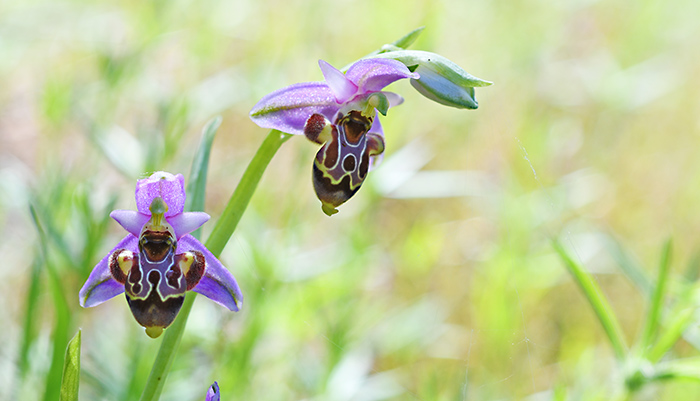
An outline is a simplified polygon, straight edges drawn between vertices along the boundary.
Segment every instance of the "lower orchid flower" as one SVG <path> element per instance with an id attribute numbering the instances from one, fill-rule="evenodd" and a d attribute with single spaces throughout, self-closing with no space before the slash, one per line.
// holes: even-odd
<path id="1" fill-rule="evenodd" d="M 93 307 L 124 292 L 132 313 L 138 323 L 143 326 L 150 337 L 156 338 L 174 321 L 183 303 L 186 291 L 193 290 L 234 311 L 238 311 L 242 303 L 242 294 L 234 277 L 205 246 L 189 234 L 205 223 L 210 217 L 204 212 L 183 212 L 185 200 L 184 179 L 181 174 L 175 175 L 165 172 L 156 172 L 146 179 L 138 180 L 136 187 L 137 211 L 125 210 L 115 210 L 109 215 L 129 232 L 95 267 L 79 293 L 80 305 L 84 307 Z"/>
<path id="2" fill-rule="evenodd" d="M 402 103 L 403 99 L 397 94 L 381 91 L 384 87 L 397 80 L 408 78 L 418 79 L 420 75 L 412 72 L 401 62 L 389 59 L 371 58 L 361 60 L 351 65 L 345 74 L 324 61 L 318 61 L 326 82 L 311 82 L 292 85 L 267 95 L 254 106 L 250 114 L 252 120 L 261 127 L 274 129 L 291 134 L 303 134 L 311 141 L 324 145 L 317 153 L 313 166 L 313 181 L 316 194 L 322 204 L 322 210 L 329 216 L 337 212 L 337 207 L 347 201 L 357 192 L 367 176 L 368 171 L 378 163 L 384 150 L 383 130 L 377 117 L 377 112 L 385 115 L 389 108 Z"/>
<path id="3" fill-rule="evenodd" d="M 210 387 L 207 392 L 206 396 L 205 401 L 220 401 L 220 395 L 218 383 L 215 381 Z"/>

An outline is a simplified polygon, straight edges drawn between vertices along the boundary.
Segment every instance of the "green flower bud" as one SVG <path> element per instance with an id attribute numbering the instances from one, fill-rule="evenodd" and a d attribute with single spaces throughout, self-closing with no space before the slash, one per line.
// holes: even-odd
<path id="1" fill-rule="evenodd" d="M 411 79 L 412 86 L 426 97 L 441 104 L 458 108 L 476 109 L 479 105 L 475 98 L 475 87 L 492 86 L 492 82 L 483 80 L 473 76 L 465 71 L 459 66 L 443 56 L 430 52 L 410 50 L 404 50 L 387 44 L 383 49 L 387 51 L 376 55 L 372 57 L 390 58 L 402 62 L 413 72 L 420 74 L 420 79 Z"/>

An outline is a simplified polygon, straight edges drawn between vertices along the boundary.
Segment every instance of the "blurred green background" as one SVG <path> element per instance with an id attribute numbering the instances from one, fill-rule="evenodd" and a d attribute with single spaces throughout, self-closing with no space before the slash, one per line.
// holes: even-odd
<path id="1" fill-rule="evenodd" d="M 247 119 L 250 108 L 266 93 L 296 82 L 322 80 L 317 59 L 341 67 L 420 26 L 427 27 L 412 48 L 438 52 L 495 86 L 477 89 L 478 111 L 451 109 L 426 100 L 403 81 L 389 87 L 407 100 L 381 120 L 387 136 L 385 159 L 356 196 L 330 219 L 322 213 L 309 176 L 317 145 L 295 137 L 279 150 L 221 258 L 237 278 L 246 298 L 243 311 L 234 314 L 199 296 L 161 399 L 201 400 L 212 381 L 219 381 L 224 400 L 607 400 L 623 386 L 624 374 L 592 310 L 552 248 L 551 240 L 558 237 L 602 285 L 630 343 L 638 335 L 648 304 L 644 284 L 655 276 L 664 241 L 673 238 L 669 307 L 678 291 L 692 284 L 697 270 L 700 189 L 700 45 L 700 1 L 630 1 L 309 1 L 295 0 L 103 2 L 29 0 L 0 2 L 0 317 L 0 399 L 55 399 L 66 342 L 82 327 L 81 400 L 134 400 L 140 395 L 160 340 L 150 340 L 132 318 L 122 296 L 90 309 L 79 308 L 77 293 L 93 266 L 126 234 L 108 215 L 112 209 L 133 209 L 135 180 L 156 169 L 187 175 L 205 122 L 217 115 L 224 117 L 212 150 L 206 211 L 216 220 L 266 132 Z M 692 381 L 665 381 L 644 386 L 634 400 L 696 400 L 700 386 Z M 697 324 L 692 323 L 669 357 L 694 357 L 700 353 Z"/>

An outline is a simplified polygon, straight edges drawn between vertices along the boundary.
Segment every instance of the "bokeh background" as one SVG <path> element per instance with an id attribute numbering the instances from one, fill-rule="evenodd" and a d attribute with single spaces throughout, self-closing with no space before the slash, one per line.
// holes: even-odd
<path id="1" fill-rule="evenodd" d="M 387 138 L 385 159 L 356 196 L 331 219 L 323 214 L 311 187 L 310 172 L 317 145 L 294 137 L 277 153 L 221 259 L 237 277 L 245 296 L 244 310 L 234 314 L 199 296 L 161 399 L 201 400 L 212 381 L 219 381 L 224 400 L 606 400 L 619 392 L 625 376 L 592 310 L 551 246 L 557 237 L 598 280 L 619 318 L 628 341 L 637 338 L 649 302 L 642 284 L 655 276 L 663 242 L 672 237 L 671 291 L 694 281 L 700 222 L 700 95 L 700 3 L 694 0 L 438 1 L 187 0 L 106 2 L 25 0 L 0 3 L 0 298 L 0 399 L 56 399 L 65 344 L 82 327 L 81 400 L 134 400 L 140 395 L 160 340 L 150 340 L 132 318 L 122 296 L 91 309 L 79 308 L 77 293 L 92 268 L 125 233 L 108 215 L 112 209 L 134 209 L 134 180 L 159 169 L 187 175 L 205 123 L 216 115 L 223 117 L 210 162 L 206 211 L 216 220 L 266 132 L 249 121 L 248 110 L 266 93 L 299 81 L 322 80 L 317 59 L 341 67 L 420 26 L 427 27 L 412 48 L 438 52 L 495 86 L 477 89 L 478 111 L 450 109 L 425 99 L 403 81 L 389 87 L 407 100 L 382 119 Z M 696 399 L 700 386 L 690 381 L 650 383 L 633 397 L 642 400 Z M 694 322 L 670 357 L 692 357 L 700 354 Z M 636 266 L 637 280 L 630 279 L 629 265 Z"/>

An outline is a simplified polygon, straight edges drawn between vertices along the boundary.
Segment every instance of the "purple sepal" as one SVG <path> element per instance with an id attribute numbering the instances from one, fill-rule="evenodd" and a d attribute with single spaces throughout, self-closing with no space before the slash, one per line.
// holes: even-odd
<path id="1" fill-rule="evenodd" d="M 325 82 L 306 82 L 289 86 L 271 93 L 262 98 L 253 108 L 250 113 L 250 118 L 258 125 L 264 128 L 276 129 L 289 134 L 304 135 L 303 128 L 310 115 L 321 114 L 331 119 L 339 107 L 334 94 Z"/>
<path id="2" fill-rule="evenodd" d="M 415 73 L 411 73 L 404 64 L 396 60 L 388 59 L 372 58 L 374 59 L 364 59 L 357 62 L 352 65 L 345 74 L 346 78 L 353 82 L 358 88 L 357 93 L 361 94 L 380 91 L 388 85 L 398 80 L 406 78 L 412 78 L 416 79 L 420 76 Z"/>
<path id="3" fill-rule="evenodd" d="M 79 293 L 79 302 L 82 307 L 92 307 L 100 304 L 124 292 L 124 285 L 117 282 L 112 278 L 108 264 L 109 259 L 113 252 L 118 249 L 126 249 L 138 254 L 138 238 L 129 234 L 116 245 L 95 267 Z"/>
<path id="4" fill-rule="evenodd" d="M 220 401 L 220 393 L 218 383 L 215 381 L 212 385 L 207 392 L 206 398 L 205 401 Z"/>
<path id="5" fill-rule="evenodd" d="M 206 262 L 206 268 L 204 276 L 193 290 L 207 297 L 232 311 L 238 311 L 242 305 L 243 296 L 239 287 L 234 277 L 207 248 L 196 239 L 190 235 L 185 235 L 178 241 L 177 250 L 177 254 L 196 249 L 204 254 Z"/>
<path id="6" fill-rule="evenodd" d="M 128 210 L 115 210 L 110 213 L 110 217 L 117 221 L 122 227 L 132 234 L 137 237 L 140 235 L 141 230 L 144 225 L 150 219 L 150 215 L 143 214 L 136 211 Z"/>
<path id="7" fill-rule="evenodd" d="M 199 228 L 210 219 L 209 215 L 203 212 L 186 212 L 167 218 L 168 223 L 170 223 L 176 234 L 177 240 L 184 236 Z"/>
<path id="8" fill-rule="evenodd" d="M 175 175 L 165 172 L 159 171 L 144 179 L 138 180 L 135 193 L 138 212 L 151 216 L 149 208 L 154 198 L 161 197 L 168 207 L 168 209 L 164 215 L 168 217 L 182 213 L 184 209 L 185 199 L 184 177 L 180 174 Z"/>

